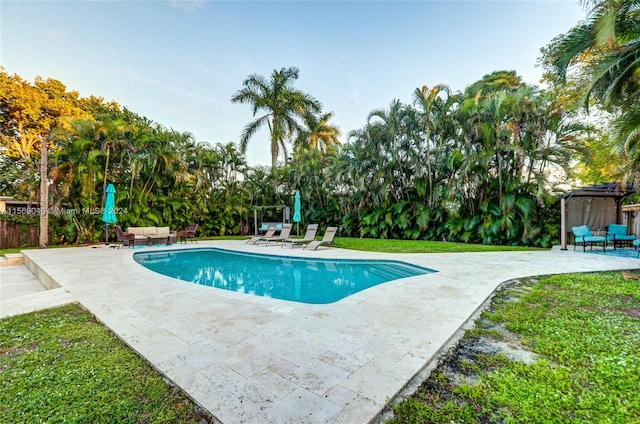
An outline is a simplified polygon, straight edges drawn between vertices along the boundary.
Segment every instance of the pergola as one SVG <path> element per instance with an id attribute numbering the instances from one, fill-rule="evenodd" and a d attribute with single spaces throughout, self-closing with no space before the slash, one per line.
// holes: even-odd
<path id="1" fill-rule="evenodd" d="M 619 183 L 605 183 L 581 188 L 562 195 L 561 200 L 561 250 L 567 250 L 567 237 L 572 226 L 586 225 L 593 230 L 605 230 L 609 224 L 622 224 L 622 202 L 624 198 L 636 192 L 635 188 L 631 183 L 624 186 Z"/>
<path id="2" fill-rule="evenodd" d="M 290 219 L 291 212 L 290 211 L 290 207 L 285 205 L 274 205 L 270 206 L 254 206 L 254 235 L 258 235 L 258 211 L 260 211 L 260 221 L 262 224 L 264 215 L 264 211 L 270 209 L 282 210 L 282 224 L 287 223 Z"/>

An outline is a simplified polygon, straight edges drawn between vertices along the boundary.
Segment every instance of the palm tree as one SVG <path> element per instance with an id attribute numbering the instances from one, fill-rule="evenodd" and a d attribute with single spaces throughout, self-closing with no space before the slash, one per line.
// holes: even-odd
<path id="1" fill-rule="evenodd" d="M 582 89 L 583 94 L 582 101 L 584 106 L 588 108 L 590 100 L 595 99 L 606 111 L 621 111 L 620 115 L 613 123 L 613 144 L 617 150 L 630 156 L 628 173 L 637 174 L 640 157 L 633 157 L 640 153 L 634 146 L 640 139 L 640 107 L 638 100 L 640 93 L 640 81 L 637 76 L 640 71 L 640 0 L 601 0 L 587 3 L 591 6 L 589 18 L 552 42 L 545 54 L 546 64 L 559 81 L 565 83 L 570 70 L 578 68 L 587 76 L 586 83 Z"/>
<path id="2" fill-rule="evenodd" d="M 376 153 L 368 153 L 374 156 L 378 156 L 379 162 L 377 179 L 384 182 L 380 196 L 390 196 L 395 202 L 406 198 L 407 190 L 415 174 L 422 174 L 421 148 L 417 139 L 411 135 L 416 128 L 415 111 L 395 98 L 391 103 L 388 110 L 380 109 L 370 112 L 367 121 L 367 133 L 371 137 L 372 147 Z"/>
<path id="3" fill-rule="evenodd" d="M 340 128 L 327 122 L 334 116 L 333 112 L 321 114 L 308 113 L 303 117 L 304 127 L 300 132 L 296 141 L 296 145 L 301 146 L 307 146 L 314 149 L 318 149 L 322 151 L 326 151 L 327 147 L 340 144 L 339 138 L 341 134 Z"/>
<path id="4" fill-rule="evenodd" d="M 40 205 L 41 211 L 39 224 L 40 228 L 39 239 L 39 247 L 42 249 L 47 247 L 48 241 L 48 213 L 49 205 L 48 200 L 49 196 L 48 183 L 48 137 L 42 137 L 41 142 L 40 178 Z"/>
<path id="5" fill-rule="evenodd" d="M 231 100 L 234 103 L 246 103 L 252 106 L 254 118 L 258 113 L 264 113 L 245 127 L 241 135 L 240 144 L 241 153 L 245 154 L 249 139 L 260 129 L 265 126 L 269 128 L 272 160 L 271 166 L 273 171 L 277 166 L 277 160 L 281 149 L 287 155 L 286 142 L 296 134 L 300 132 L 300 126 L 296 118 L 303 118 L 308 112 L 319 113 L 322 105 L 313 97 L 293 87 L 293 83 L 299 76 L 299 70 L 295 67 L 274 70 L 269 80 L 258 74 L 251 74 L 243 83 L 243 88 L 234 94 Z"/>
<path id="6" fill-rule="evenodd" d="M 594 95 L 606 108 L 624 101 L 627 95 L 637 95 L 640 88 L 635 71 L 640 68 L 640 14 L 637 9 L 640 5 L 639 0 L 602 0 L 593 3 L 589 19 L 573 28 L 559 39 L 558 43 L 551 48 L 549 62 L 558 77 L 563 81 L 572 66 L 578 64 L 586 65 L 591 73 L 590 83 L 585 88 L 585 100 Z"/>
<path id="7" fill-rule="evenodd" d="M 98 123 L 92 119 L 78 119 L 72 121 L 72 128 L 68 130 L 61 130 L 58 134 L 60 138 L 57 149 L 53 150 L 51 176 L 53 182 L 55 206 L 65 205 L 75 209 L 91 210 L 99 205 L 98 192 L 102 192 L 100 184 L 100 171 L 103 167 L 104 155 L 96 138 L 96 130 Z M 91 241 L 93 237 L 93 228 L 96 223 L 94 214 L 81 213 L 69 215 L 79 236 L 78 241 Z"/>
<path id="8" fill-rule="evenodd" d="M 426 154 L 428 186 L 429 187 L 427 204 L 431 207 L 433 204 L 433 177 L 431 151 L 432 141 L 432 136 L 438 129 L 438 118 L 442 118 L 446 111 L 442 111 L 438 114 L 436 110 L 438 105 L 437 103 L 448 104 L 448 99 L 451 95 L 450 87 L 443 85 L 436 85 L 430 89 L 425 84 L 421 89 L 416 88 L 413 94 L 414 105 L 419 108 L 424 125 Z M 440 97 L 441 93 L 446 93 L 446 99 Z"/>
<path id="9" fill-rule="evenodd" d="M 111 154 L 123 151 L 130 143 L 128 139 L 131 131 L 130 125 L 123 120 L 119 119 L 112 119 L 106 116 L 98 124 L 95 135 L 96 139 L 101 143 L 101 147 L 105 154 L 105 160 L 103 176 L 103 188 L 102 207 L 106 200 L 106 195 L 105 190 L 107 186 L 110 164 Z"/>

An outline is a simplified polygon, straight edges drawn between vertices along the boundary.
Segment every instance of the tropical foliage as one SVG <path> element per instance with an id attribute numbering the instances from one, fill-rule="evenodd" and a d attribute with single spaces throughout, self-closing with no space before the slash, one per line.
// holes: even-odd
<path id="1" fill-rule="evenodd" d="M 603 135 L 602 140 L 610 154 L 610 162 L 623 164 L 624 168 L 616 173 L 631 179 L 639 178 L 640 162 L 640 105 L 638 101 L 640 94 L 640 83 L 638 76 L 640 69 L 640 3 L 636 0 L 600 0 L 584 2 L 589 9 L 588 19 L 578 24 L 565 34 L 558 37 L 544 50 L 544 62 L 550 80 L 564 87 L 569 87 L 570 91 L 576 94 L 579 104 L 590 110 L 595 105 L 599 109 L 613 114 L 613 120 L 610 131 Z"/>
<path id="2" fill-rule="evenodd" d="M 161 225 L 179 229 L 197 220 L 203 236 L 253 233 L 254 208 L 272 205 L 292 206 L 294 191 L 300 191 L 303 207 L 302 224 L 341 225 L 341 236 L 426 240 L 441 240 L 506 245 L 550 246 L 558 232 L 556 203 L 550 195 L 555 181 L 562 181 L 568 165 L 580 144 L 584 128 L 567 115 L 551 93 L 523 83 L 514 72 L 495 72 L 457 93 L 442 85 L 415 89 L 411 105 L 393 99 L 388 108 L 371 111 L 363 127 L 349 132 L 345 143 L 340 143 L 341 130 L 330 122 L 334 113 L 322 111 L 319 101 L 292 86 L 299 73 L 296 68 L 283 68 L 268 79 L 252 74 L 231 101 L 250 104 L 255 112 L 265 113 L 247 125 L 238 145 L 197 142 L 190 133 L 177 133 L 108 101 L 96 97 L 80 98 L 57 81 L 49 81 L 72 102 L 78 113 L 61 114 L 55 126 L 29 122 L 48 136 L 50 153 L 49 176 L 51 205 L 58 213 L 62 230 L 55 238 L 62 242 L 92 242 L 102 238 L 101 212 L 106 184 L 115 184 L 119 225 Z M 0 165 L 9 172 L 3 182 L 3 193 L 37 201 L 36 190 L 25 189 L 31 180 L 37 188 L 36 171 L 26 165 L 14 143 L 5 142 L 0 157 Z M 272 168 L 248 166 L 243 153 L 249 139 L 262 126 L 269 128 L 272 154 Z M 3 95 L 1 117 L 26 106 L 26 98 Z M 23 141 L 17 124 L 1 121 L 3 140 Z M 3 81 L 14 81 L 40 91 L 45 90 L 2 72 Z M 286 159 L 280 167 L 276 162 L 281 155 Z M 25 174 L 14 182 L 12 176 Z"/>

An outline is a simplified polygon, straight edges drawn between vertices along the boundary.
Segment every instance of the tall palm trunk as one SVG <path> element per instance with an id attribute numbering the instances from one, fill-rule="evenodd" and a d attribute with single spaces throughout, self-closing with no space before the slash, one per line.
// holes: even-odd
<path id="1" fill-rule="evenodd" d="M 273 173 L 277 168 L 277 164 L 279 152 L 278 140 L 276 139 L 272 139 L 271 146 L 271 150 L 272 162 L 271 167 Z"/>
<path id="2" fill-rule="evenodd" d="M 48 178 L 47 172 L 48 164 L 48 148 L 47 137 L 42 137 L 41 144 L 40 176 L 40 223 L 39 246 L 42 250 L 47 247 L 48 239 Z"/>
<path id="3" fill-rule="evenodd" d="M 107 151 L 104 170 L 103 181 L 103 186 L 102 190 L 103 194 L 102 198 L 102 202 L 101 206 L 104 208 L 106 200 L 106 195 L 107 179 L 108 171 L 110 156 L 110 151 L 107 145 Z"/>

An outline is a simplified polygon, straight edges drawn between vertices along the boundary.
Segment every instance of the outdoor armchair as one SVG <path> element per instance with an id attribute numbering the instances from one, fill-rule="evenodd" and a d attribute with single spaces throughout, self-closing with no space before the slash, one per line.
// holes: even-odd
<path id="1" fill-rule="evenodd" d="M 634 235 L 628 234 L 628 226 L 621 224 L 609 224 L 607 234 L 606 236 L 607 240 L 607 244 L 613 244 L 615 250 L 617 246 L 630 245 L 638 238 Z"/>
<path id="2" fill-rule="evenodd" d="M 586 224 L 585 225 L 572 227 L 572 231 L 574 236 L 574 251 L 576 246 L 576 245 L 583 244 L 583 251 L 586 251 L 586 245 L 590 244 L 592 250 L 594 245 L 602 244 L 604 250 L 606 250 L 607 241 L 605 236 L 593 235 L 593 234 Z"/>
<path id="3" fill-rule="evenodd" d="M 120 244 L 125 244 L 127 247 L 133 248 L 135 244 L 135 234 L 128 232 L 123 231 L 117 224 L 113 226 L 116 236 L 116 241 L 118 243 L 118 249 L 120 246 Z"/>
<path id="4" fill-rule="evenodd" d="M 179 233 L 180 242 L 182 243 L 186 243 L 187 239 L 191 239 L 197 243 L 197 241 L 195 238 L 195 234 L 198 228 L 198 223 L 193 223 L 195 224 L 191 224 L 187 230 L 181 230 Z"/>

